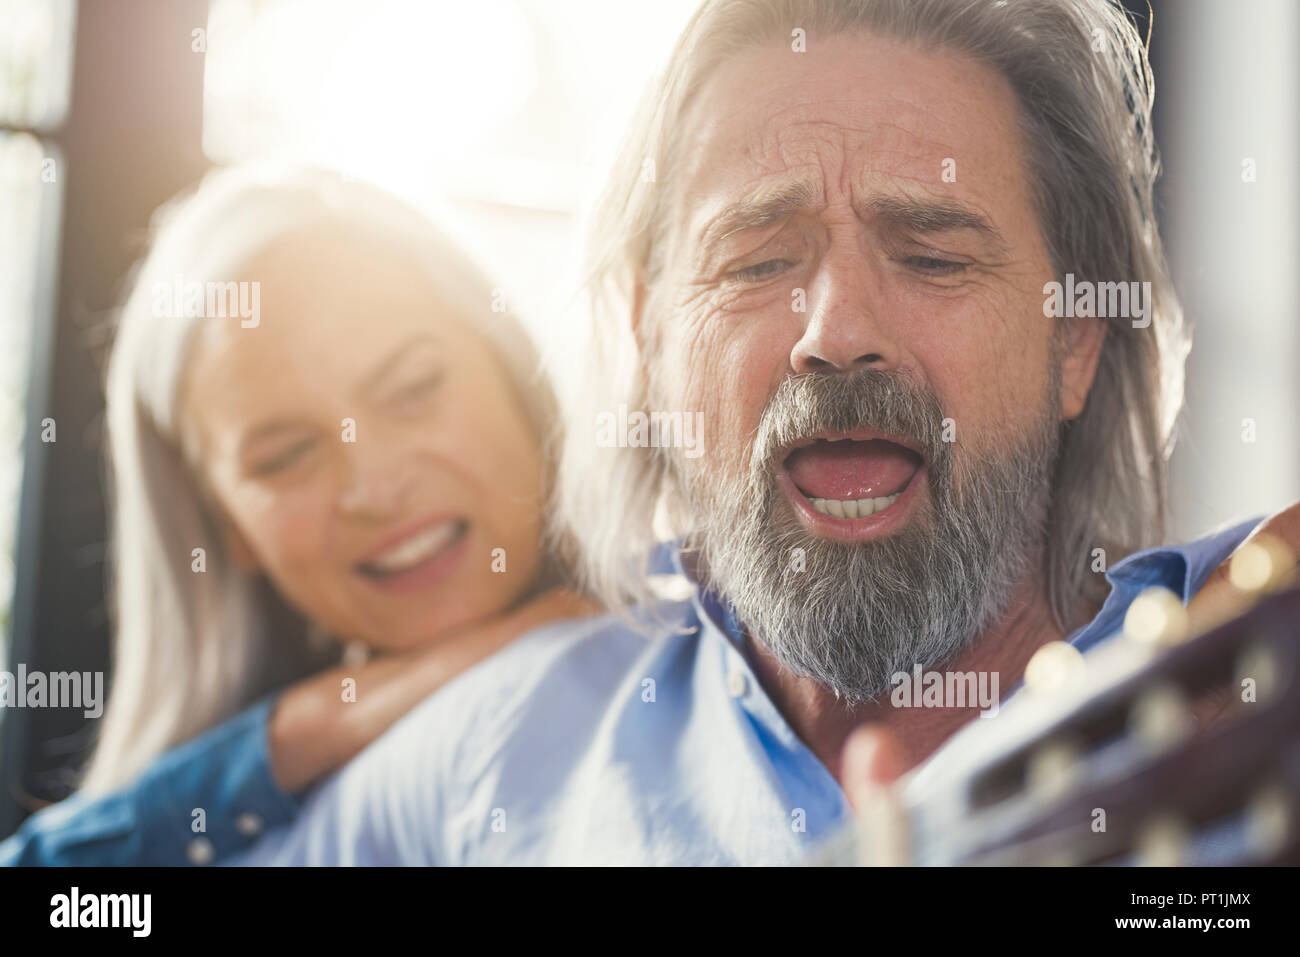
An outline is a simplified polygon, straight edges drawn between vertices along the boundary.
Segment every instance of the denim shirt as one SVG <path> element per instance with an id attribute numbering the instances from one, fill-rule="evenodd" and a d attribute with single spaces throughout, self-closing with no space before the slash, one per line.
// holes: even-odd
<path id="1" fill-rule="evenodd" d="M 299 800 L 278 788 L 271 777 L 267 732 L 274 696 L 270 696 L 201 736 L 161 755 L 130 786 L 102 795 L 76 794 L 29 817 L 13 836 L 0 843 L 0 865 L 155 866 L 206 864 L 248 847 L 266 831 L 292 821 L 300 809 Z"/>

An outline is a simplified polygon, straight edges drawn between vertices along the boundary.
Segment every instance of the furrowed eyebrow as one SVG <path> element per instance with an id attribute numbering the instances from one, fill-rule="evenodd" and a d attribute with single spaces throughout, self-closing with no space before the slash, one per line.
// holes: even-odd
<path id="1" fill-rule="evenodd" d="M 823 202 L 820 188 L 807 180 L 788 183 L 744 197 L 711 222 L 700 239 L 700 247 L 707 250 L 737 232 L 764 228 L 779 222 L 793 214 L 820 206 Z"/>
<path id="2" fill-rule="evenodd" d="M 794 214 L 824 206 L 821 188 L 810 180 L 788 183 L 744 197 L 727 209 L 707 226 L 700 239 L 699 250 L 706 251 L 737 232 L 766 228 Z M 999 229 L 983 214 L 957 203 L 878 196 L 865 204 L 865 212 L 899 230 L 928 233 L 965 229 L 975 231 L 1000 252 L 1007 252 L 1011 247 Z"/>
<path id="3" fill-rule="evenodd" d="M 879 197 L 866 203 L 868 211 L 876 217 L 899 229 L 921 232 L 939 232 L 962 229 L 974 230 L 1001 249 L 1008 249 L 1009 245 L 1003 235 L 985 216 L 966 207 L 950 203 Z"/>

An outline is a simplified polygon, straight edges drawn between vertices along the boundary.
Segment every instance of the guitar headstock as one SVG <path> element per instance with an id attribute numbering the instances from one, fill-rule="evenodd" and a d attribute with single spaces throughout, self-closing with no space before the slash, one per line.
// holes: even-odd
<path id="1" fill-rule="evenodd" d="M 902 863 L 951 865 L 1272 864 L 1300 862 L 1300 588 L 1290 586 L 1295 560 L 1271 541 L 1243 546 L 1232 564 L 1233 600 L 1219 603 L 1210 622 L 1191 620 L 1178 597 L 1157 588 L 1144 593 L 1130 606 L 1123 632 L 1085 656 L 1061 641 L 1042 647 L 1026 669 L 1025 688 L 993 716 L 963 731 L 959 751 L 905 789 L 895 810 L 874 809 L 831 847 L 823 864 Z"/>

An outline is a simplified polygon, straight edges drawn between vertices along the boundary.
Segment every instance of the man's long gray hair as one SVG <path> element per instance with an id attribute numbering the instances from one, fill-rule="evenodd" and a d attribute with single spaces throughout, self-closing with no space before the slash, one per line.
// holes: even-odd
<path id="1" fill-rule="evenodd" d="M 651 599 L 645 570 L 648 555 L 665 533 L 684 537 L 691 529 L 656 527 L 659 514 L 684 514 L 667 456 L 655 448 L 599 448 L 591 425 L 600 411 L 647 408 L 655 324 L 669 318 L 647 309 L 638 338 L 631 322 L 637 300 L 653 304 L 665 239 L 667 197 L 678 166 L 674 139 L 697 92 L 716 67 L 740 51 L 765 44 L 788 44 L 796 27 L 805 31 L 809 43 L 836 33 L 869 33 L 953 51 L 989 65 L 1007 79 L 1016 94 L 1038 216 L 1056 274 L 1094 282 L 1150 281 L 1153 302 L 1150 327 L 1134 329 L 1128 320 L 1110 319 L 1094 383 L 1081 416 L 1061 429 L 1051 478 L 1042 572 L 1054 617 L 1063 629 L 1079 621 L 1088 604 L 1104 597 L 1105 581 L 1092 569 L 1097 548 L 1111 561 L 1162 538 L 1167 505 L 1166 466 L 1182 396 L 1187 339 L 1155 222 L 1152 196 L 1158 168 L 1150 124 L 1154 87 L 1143 43 L 1123 8 L 1107 0 L 1020 0 L 1002 5 L 984 0 L 706 0 L 685 29 L 662 76 L 649 88 L 593 216 L 585 281 L 590 303 L 586 366 L 567 419 L 572 423 L 562 453 L 557 533 L 569 537 L 588 589 L 617 610 Z"/>

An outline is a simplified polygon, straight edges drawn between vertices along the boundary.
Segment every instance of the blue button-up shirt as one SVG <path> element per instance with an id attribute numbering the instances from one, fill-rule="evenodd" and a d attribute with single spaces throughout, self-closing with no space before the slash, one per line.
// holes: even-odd
<path id="1" fill-rule="evenodd" d="M 742 633 L 720 604 L 696 591 L 688 600 L 656 606 L 652 639 L 614 617 L 556 624 L 536 630 L 443 687 L 312 795 L 298 820 L 229 862 L 237 864 L 788 864 L 804 861 L 851 813 L 841 787 L 777 711 L 747 663 Z M 1258 523 L 1255 519 L 1184 546 L 1155 548 L 1134 554 L 1107 570 L 1111 591 L 1098 617 L 1068 638 L 1084 652 L 1115 633 L 1131 600 L 1148 585 L 1164 585 L 1186 601 Z M 961 732 L 929 759 L 940 763 Z"/>
<path id="2" fill-rule="evenodd" d="M 44 865 L 101 866 L 206 864 L 250 846 L 268 830 L 292 822 L 302 805 L 276 785 L 270 771 L 267 726 L 275 697 L 268 697 L 203 735 L 162 755 L 130 786 L 102 795 L 79 794 L 32 815 L 12 837 L 0 843 L 0 865 Z"/>

